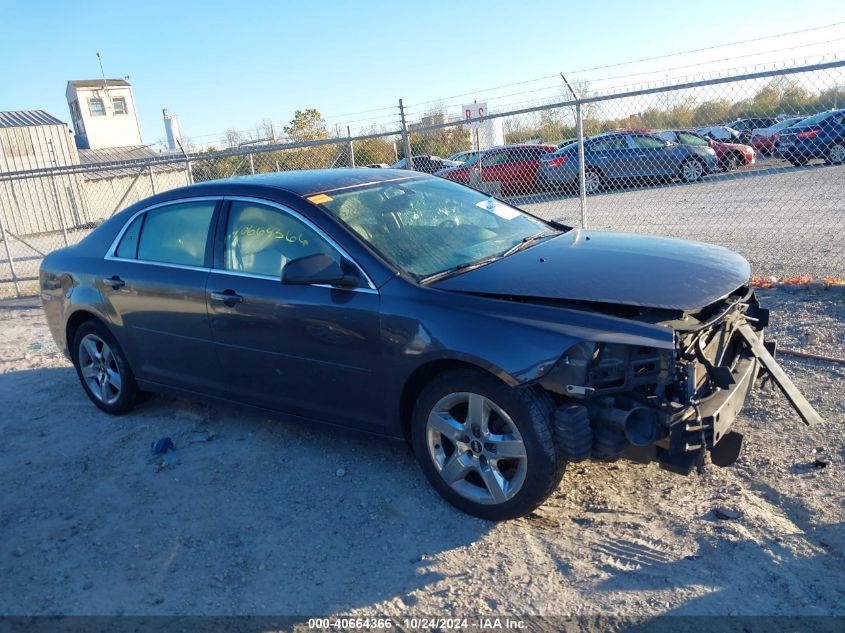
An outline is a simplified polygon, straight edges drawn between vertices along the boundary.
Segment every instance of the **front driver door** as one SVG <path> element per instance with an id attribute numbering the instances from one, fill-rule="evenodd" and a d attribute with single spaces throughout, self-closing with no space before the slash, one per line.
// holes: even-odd
<path id="1" fill-rule="evenodd" d="M 302 216 L 273 203 L 248 199 L 231 199 L 222 213 L 218 227 L 214 267 L 208 278 L 208 309 L 215 346 L 229 394 L 233 400 L 334 423 L 376 430 L 385 424 L 377 385 L 380 353 L 379 294 L 360 270 L 361 287 L 347 288 L 318 285 L 284 285 L 280 280 L 282 269 L 289 260 L 316 253 L 326 253 L 340 262 L 344 256 L 339 248 Z"/>

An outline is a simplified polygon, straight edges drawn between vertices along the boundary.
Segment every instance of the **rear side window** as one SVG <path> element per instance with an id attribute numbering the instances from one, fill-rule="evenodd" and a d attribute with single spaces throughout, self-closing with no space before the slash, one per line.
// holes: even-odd
<path id="1" fill-rule="evenodd" d="M 125 232 L 115 252 L 115 256 L 127 259 L 133 259 L 137 258 L 138 244 L 138 239 L 145 214 L 141 214 L 135 218 Z"/>
<path id="2" fill-rule="evenodd" d="M 593 151 L 614 150 L 628 149 L 626 137 L 622 136 L 618 136 L 599 140 L 591 144 L 589 148 Z"/>
<path id="3" fill-rule="evenodd" d="M 664 142 L 661 140 L 650 136 L 634 135 L 632 137 L 633 143 L 636 148 L 659 148 L 664 146 Z"/>
<path id="4" fill-rule="evenodd" d="M 148 212 L 140 234 L 137 253 L 137 259 L 146 261 L 192 266 L 204 266 L 210 223 L 215 209 L 215 201 L 197 201 L 178 204 L 152 210 Z"/>

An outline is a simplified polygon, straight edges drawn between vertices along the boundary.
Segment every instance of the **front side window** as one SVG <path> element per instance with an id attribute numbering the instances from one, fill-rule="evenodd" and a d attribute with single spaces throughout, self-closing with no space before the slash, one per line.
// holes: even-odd
<path id="1" fill-rule="evenodd" d="M 128 113 L 125 97 L 117 97 L 112 100 L 115 115 L 123 115 Z"/>
<path id="2" fill-rule="evenodd" d="M 635 135 L 631 137 L 635 148 L 657 148 L 664 147 L 665 145 L 664 141 L 654 137 L 643 135 Z"/>
<path id="3" fill-rule="evenodd" d="M 340 263 L 340 254 L 320 235 L 299 219 L 280 209 L 250 202 L 232 201 L 226 228 L 223 264 L 224 269 L 252 274 L 265 275 L 280 279 L 283 267 L 287 262 L 305 256 L 320 253 L 328 255 Z"/>
<path id="4" fill-rule="evenodd" d="M 508 162 L 508 156 L 510 154 L 506 151 L 499 151 L 482 158 L 481 167 L 491 167 L 497 165 L 503 164 Z"/>
<path id="5" fill-rule="evenodd" d="M 511 206 L 474 190 L 444 179 L 435 178 L 381 183 L 355 189 L 312 196 L 312 201 L 343 222 L 346 226 L 396 267 L 419 278 L 423 278 L 464 265 L 501 255 L 522 242 L 524 238 L 554 232 L 551 227 Z"/>
<path id="6" fill-rule="evenodd" d="M 214 213 L 215 201 L 196 201 L 175 204 L 149 211 L 141 228 L 138 242 L 137 259 L 152 262 L 202 267 L 204 264 L 210 224 Z"/>
<path id="7" fill-rule="evenodd" d="M 694 134 L 689 133 L 685 132 L 678 132 L 678 141 L 683 144 L 687 145 L 698 146 L 709 146 L 708 141 Z"/>
<path id="8" fill-rule="evenodd" d="M 91 116 L 105 116 L 105 111 L 104 107 L 103 100 L 99 98 L 88 98 L 89 109 Z"/>

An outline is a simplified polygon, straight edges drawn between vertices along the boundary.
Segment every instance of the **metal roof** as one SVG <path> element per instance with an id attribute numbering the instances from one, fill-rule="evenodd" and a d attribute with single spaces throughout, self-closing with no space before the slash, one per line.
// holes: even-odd
<path id="1" fill-rule="evenodd" d="M 89 171 L 83 172 L 83 179 L 88 180 L 100 180 L 110 178 L 130 176 L 134 177 L 141 169 L 150 169 L 154 173 L 163 173 L 175 171 L 183 171 L 187 169 L 184 160 L 180 155 L 173 163 L 156 163 L 145 168 L 143 164 L 125 164 L 134 161 L 142 161 L 146 159 L 160 158 L 162 156 L 145 145 L 95 149 L 79 149 L 78 153 L 81 165 L 91 166 Z"/>
<path id="2" fill-rule="evenodd" d="M 47 125 L 66 125 L 61 121 L 43 110 L 24 110 L 22 111 L 0 111 L 0 128 L 6 128 Z"/>
<path id="3" fill-rule="evenodd" d="M 78 88 L 100 88 L 104 87 L 131 86 L 129 82 L 123 79 L 96 79 L 92 80 L 70 80 L 68 84 Z"/>

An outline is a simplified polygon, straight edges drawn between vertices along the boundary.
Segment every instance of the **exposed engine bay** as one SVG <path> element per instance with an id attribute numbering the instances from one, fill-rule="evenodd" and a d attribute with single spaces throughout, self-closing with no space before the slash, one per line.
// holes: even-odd
<path id="1" fill-rule="evenodd" d="M 640 461 L 658 461 L 663 468 L 686 475 L 703 464 L 707 451 L 713 464 L 724 467 L 736 461 L 742 447 L 742 435 L 731 428 L 757 378 L 764 375 L 780 388 L 807 425 L 821 419 L 774 360 L 775 346 L 763 342 L 763 332 L 768 324 L 769 312 L 760 306 L 750 287 L 742 287 L 727 297 L 694 313 L 666 314 L 632 317 L 649 318 L 656 324 L 671 327 L 674 332 L 674 351 L 625 344 L 584 342 L 572 346 L 538 383 L 556 396 L 560 406 L 555 413 L 556 434 L 568 461 L 603 460 L 626 457 Z"/>

